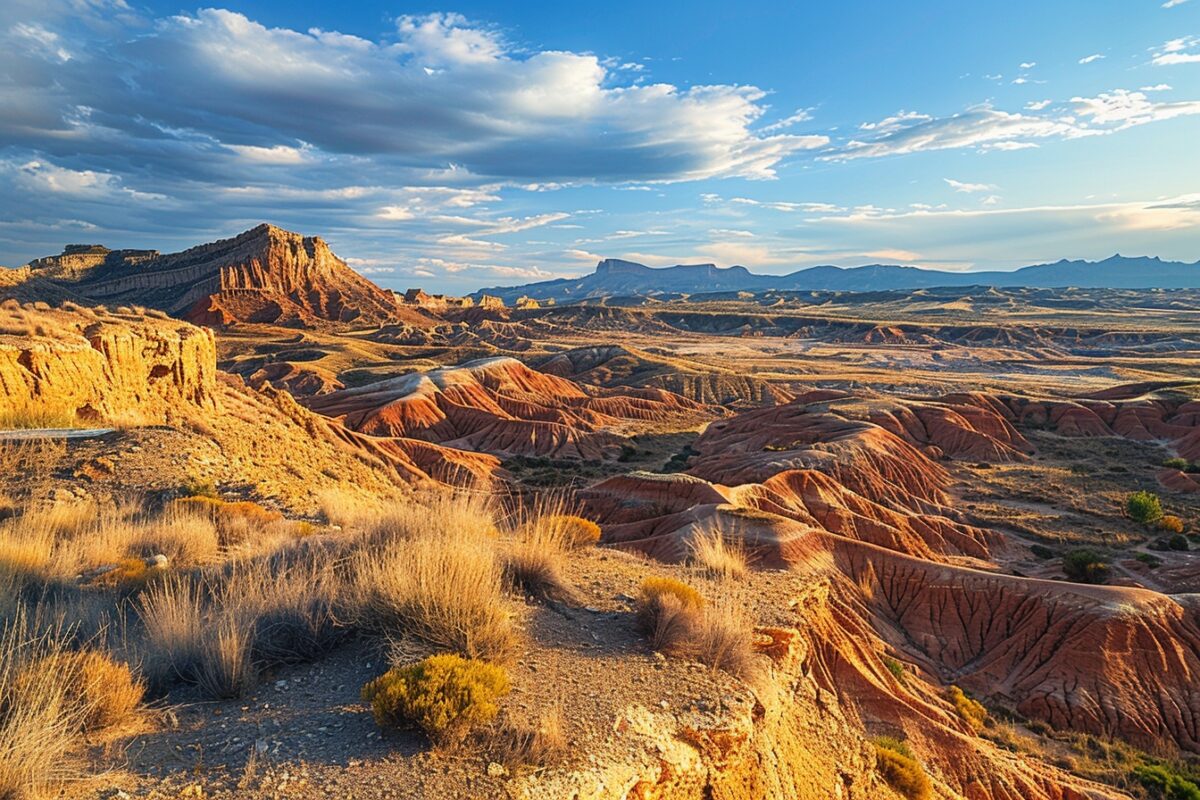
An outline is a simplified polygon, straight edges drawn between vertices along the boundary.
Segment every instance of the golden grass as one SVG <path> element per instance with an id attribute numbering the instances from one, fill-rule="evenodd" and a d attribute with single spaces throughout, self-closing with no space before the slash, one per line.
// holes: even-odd
<path id="1" fill-rule="evenodd" d="M 22 668 L 15 678 L 16 694 L 23 697 L 38 693 L 42 673 L 54 674 L 64 687 L 64 702 L 71 706 L 71 717 L 77 719 L 81 730 L 89 733 L 127 725 L 136 718 L 145 690 L 141 682 L 135 678 L 128 665 L 115 660 L 106 653 L 93 649 L 79 651 L 54 652 L 31 661 Z"/>
<path id="2" fill-rule="evenodd" d="M 510 654 L 518 639 L 511 606 L 504 594 L 504 581 L 490 509 L 482 500 L 462 495 L 435 501 L 419 509 L 413 509 L 393 519 L 394 527 L 376 532 L 375 541 L 353 553 L 351 567 L 354 583 L 352 604 L 358 624 L 393 637 L 407 635 L 476 658 L 500 659 Z"/>
<path id="3" fill-rule="evenodd" d="M 694 633 L 695 657 L 703 663 L 726 672 L 742 680 L 750 680 L 757 674 L 758 662 L 755 657 L 753 625 L 741 606 L 730 600 L 724 600 L 704 609 Z"/>
<path id="4" fill-rule="evenodd" d="M 62 675 L 54 671 L 30 668 L 34 664 L 63 653 L 63 639 L 57 634 L 36 634 L 31 630 L 23 613 L 12 616 L 0 634 L 0 706 L 4 711 L 0 715 L 0 797 L 41 799 L 58 796 L 63 784 L 82 775 L 80 731 L 85 727 L 85 707 L 69 695 L 70 687 Z"/>
<path id="5" fill-rule="evenodd" d="M 969 697 L 960 687 L 951 685 L 947 691 L 947 696 L 960 718 L 964 720 L 973 731 L 977 733 L 983 730 L 988 716 L 986 708 L 979 702 Z"/>
<path id="6" fill-rule="evenodd" d="M 555 703 L 542 711 L 532 720 L 508 720 L 488 737 L 487 750 L 490 759 L 510 769 L 528 766 L 542 768 L 561 762 L 567 753 L 568 742 L 561 704 Z"/>
<path id="7" fill-rule="evenodd" d="M 881 737 L 873 741 L 876 752 L 876 769 L 889 785 L 908 800 L 927 800 L 932 794 L 931 783 L 922 766 L 916 759 L 906 744 L 890 737 Z"/>
<path id="8" fill-rule="evenodd" d="M 542 516 L 535 514 L 518 525 L 511 538 L 503 544 L 503 565 L 506 582 L 516 591 L 535 599 L 569 603 L 577 601 L 577 594 L 563 575 L 563 569 L 569 550 L 581 546 L 578 527 L 573 521 L 587 522 L 578 518 L 560 514 Z"/>
<path id="9" fill-rule="evenodd" d="M 78 427 L 78 421 L 75 410 L 59 404 L 36 404 L 27 402 L 22 404 L 9 405 L 0 409 L 0 430 L 39 429 L 57 429 Z"/>
<path id="10" fill-rule="evenodd" d="M 696 531 L 689 542 L 689 560 L 703 570 L 708 576 L 724 580 L 744 578 L 748 573 L 747 555 L 741 541 L 728 536 L 718 525 L 711 525 Z"/>

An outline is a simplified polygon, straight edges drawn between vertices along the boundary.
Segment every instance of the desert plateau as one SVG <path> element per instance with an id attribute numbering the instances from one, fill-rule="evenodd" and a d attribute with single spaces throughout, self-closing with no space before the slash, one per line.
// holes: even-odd
<path id="1" fill-rule="evenodd" d="M 461 11 L 258 0 L 192 10 L 154 0 L 13 0 L 0 11 L 0 391 L 0 800 L 1200 800 L 1200 194 L 1200 1 L 907 4 L 467 4 Z"/>

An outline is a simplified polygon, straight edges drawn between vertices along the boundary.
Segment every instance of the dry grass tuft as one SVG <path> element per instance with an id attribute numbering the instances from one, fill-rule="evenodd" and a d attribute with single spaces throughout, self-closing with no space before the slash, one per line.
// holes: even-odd
<path id="1" fill-rule="evenodd" d="M 697 531 L 689 542 L 690 561 L 700 567 L 708 576 L 722 580 L 744 578 L 748 573 L 747 555 L 741 540 L 729 537 L 719 526 L 713 525 Z"/>
<path id="2" fill-rule="evenodd" d="M 10 618 L 0 635 L 0 782 L 0 798 L 46 798 L 58 796 L 63 784 L 80 776 L 82 768 L 80 731 L 85 727 L 85 708 L 69 695 L 70 688 L 58 672 L 30 667 L 64 652 L 62 639 L 54 634 L 36 634 L 31 631 L 22 612 Z"/>
<path id="3" fill-rule="evenodd" d="M 759 663 L 755 656 L 753 625 L 740 606 L 731 601 L 723 601 L 704 610 L 694 635 L 696 659 L 713 668 L 722 670 L 742 680 L 751 680 L 757 675 Z"/>
<path id="4" fill-rule="evenodd" d="M 144 686 L 136 679 L 127 665 L 98 650 L 90 649 L 82 651 L 55 652 L 30 662 L 16 675 L 16 694 L 24 697 L 36 694 L 42 673 L 55 675 L 64 688 L 64 701 L 72 705 L 71 716 L 77 719 L 82 731 L 91 732 L 125 726 L 135 719 L 145 692 Z"/>
<path id="5" fill-rule="evenodd" d="M 465 495 L 441 500 L 407 514 L 395 528 L 377 533 L 374 541 L 353 553 L 351 568 L 355 584 L 352 604 L 358 624 L 391 636 L 410 634 L 433 645 L 457 651 L 473 658 L 503 659 L 512 651 L 518 639 L 511 606 L 505 597 L 503 572 L 498 555 L 491 511 L 483 501 Z M 420 517 L 423 525 L 410 524 Z"/>
<path id="6" fill-rule="evenodd" d="M 27 403 L 10 405 L 0 409 L 0 430 L 25 429 L 50 429 L 73 428 L 78 426 L 78 420 L 74 409 L 61 405 Z"/>
<path id="7" fill-rule="evenodd" d="M 522 767 L 545 767 L 561 762 L 566 755 L 568 743 L 561 705 L 556 704 L 541 712 L 534 722 L 508 720 L 488 736 L 486 747 L 490 759 L 510 769 Z"/>

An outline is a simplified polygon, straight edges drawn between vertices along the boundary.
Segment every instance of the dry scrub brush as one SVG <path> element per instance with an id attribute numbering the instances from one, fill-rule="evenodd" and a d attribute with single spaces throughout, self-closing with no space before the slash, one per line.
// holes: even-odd
<path id="1" fill-rule="evenodd" d="M 472 494 L 441 497 L 393 518 L 390 527 L 378 529 L 351 557 L 353 619 L 363 627 L 393 638 L 411 635 L 430 644 L 475 658 L 502 659 L 509 655 L 519 639 L 512 606 L 505 594 L 503 572 L 498 552 L 493 512 L 487 501 Z"/>
<path id="2" fill-rule="evenodd" d="M 533 504 L 517 512 L 513 534 L 504 544 L 503 560 L 505 579 L 512 589 L 535 599 L 574 604 L 578 599 L 576 592 L 563 575 L 564 565 L 572 550 L 594 544 L 599 538 L 599 526 L 576 515 L 566 513 L 569 507 L 561 497 L 551 495 L 538 498 Z"/>
<path id="3" fill-rule="evenodd" d="M 23 609 L 11 616 L 0 634 L 0 798 L 38 798 L 56 796 L 63 783 L 82 775 L 84 735 L 129 723 L 137 715 L 143 689 L 125 665 L 96 650 L 71 651 L 66 648 L 68 637 L 61 631 L 37 632 Z"/>
<path id="4" fill-rule="evenodd" d="M 689 560 L 703 570 L 708 576 L 719 579 L 740 579 L 745 577 L 748 572 L 748 561 L 746 552 L 741 540 L 730 536 L 716 523 L 701 528 L 694 533 L 689 543 Z"/>
<path id="5" fill-rule="evenodd" d="M 649 577 L 641 583 L 636 603 L 638 626 L 653 648 L 667 655 L 692 658 L 745 680 L 754 678 L 757 667 L 754 646 L 753 625 L 740 605 L 727 598 L 714 605 L 708 604 L 700 593 L 686 583 L 668 577 Z"/>

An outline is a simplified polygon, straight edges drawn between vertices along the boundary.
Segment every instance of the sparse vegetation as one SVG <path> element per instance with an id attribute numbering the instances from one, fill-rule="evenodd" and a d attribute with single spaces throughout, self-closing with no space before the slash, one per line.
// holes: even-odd
<path id="1" fill-rule="evenodd" d="M 1071 580 L 1079 583 L 1098 584 L 1108 583 L 1111 573 L 1111 565 L 1096 551 L 1084 548 L 1071 551 L 1062 557 L 1062 568 L 1065 575 Z"/>
<path id="2" fill-rule="evenodd" d="M 461 740 L 472 728 L 492 720 L 498 712 L 498 700 L 510 692 L 510 682 L 503 668 L 475 659 L 466 659 L 454 654 L 441 654 L 429 657 L 415 664 L 394 668 L 362 687 L 362 698 L 371 703 L 376 722 L 382 727 L 417 726 L 437 744 L 452 744 Z"/>
<path id="3" fill-rule="evenodd" d="M 1157 800 L 1200 800 L 1200 786 L 1192 776 L 1181 775 L 1168 765 L 1159 763 L 1147 763 L 1134 768 L 1131 775 L 1151 792 Z"/>
<path id="4" fill-rule="evenodd" d="M 488 751 L 492 759 L 510 769 L 525 766 L 543 767 L 559 762 L 566 754 L 568 745 L 561 705 L 555 704 L 543 711 L 533 722 L 518 722 L 508 721 L 490 738 Z"/>
<path id="5" fill-rule="evenodd" d="M 56 676 L 64 688 L 63 702 L 71 706 L 69 716 L 76 721 L 81 731 L 90 733 L 127 724 L 135 717 L 144 695 L 144 686 L 135 678 L 128 665 L 116 661 L 106 653 L 92 649 L 87 650 L 52 652 L 25 664 L 15 677 L 15 695 L 24 698 L 35 694 L 45 674 Z"/>
<path id="6" fill-rule="evenodd" d="M 1156 523 L 1163 517 L 1163 511 L 1159 497 L 1154 493 L 1144 490 L 1131 493 L 1126 497 L 1125 504 L 1126 513 L 1131 519 L 1140 524 L 1149 525 Z"/>
<path id="7" fill-rule="evenodd" d="M 505 596 L 503 570 L 498 551 L 490 509 L 476 499 L 466 498 L 438 500 L 422 509 L 423 525 L 418 529 L 398 529 L 355 551 L 351 558 L 355 597 L 352 602 L 355 620 L 364 627 L 386 635 L 409 634 L 427 642 L 474 658 L 505 659 L 518 640 L 512 609 Z"/>
<path id="8" fill-rule="evenodd" d="M 908 800 L 926 800 L 931 796 L 932 788 L 931 783 L 922 766 L 917 760 L 906 743 L 892 737 L 877 737 L 873 742 L 876 753 L 876 767 L 880 774 L 889 785 Z"/>
<path id="9" fill-rule="evenodd" d="M 1157 522 L 1156 527 L 1160 530 L 1170 533 L 1177 534 L 1182 534 L 1186 527 L 1183 519 L 1175 515 L 1165 515 Z"/>
<path id="10" fill-rule="evenodd" d="M 721 579 L 743 579 L 748 573 L 747 555 L 740 541 L 732 538 L 718 526 L 713 525 L 694 532 L 689 542 L 690 560 L 710 576 Z"/>
<path id="11" fill-rule="evenodd" d="M 1189 467 L 1189 463 L 1187 459 L 1179 457 L 1173 457 L 1163 461 L 1162 466 L 1168 468 L 1184 471 Z"/>
<path id="12" fill-rule="evenodd" d="M 746 681 L 755 675 L 757 666 L 754 651 L 753 625 L 740 607 L 729 599 L 703 609 L 699 618 L 697 630 L 694 635 L 695 653 L 698 660 L 712 668 L 722 670 Z"/>
<path id="13" fill-rule="evenodd" d="M 904 666 L 899 660 L 889 656 L 883 656 L 883 662 L 885 666 L 895 679 L 903 685 L 906 684 L 907 676 Z"/>
<path id="14" fill-rule="evenodd" d="M 971 698 L 958 686 L 952 684 L 947 691 L 947 697 L 953 705 L 959 717 L 965 721 L 971 729 L 977 733 L 982 731 L 988 719 L 987 709 L 979 702 Z"/>

